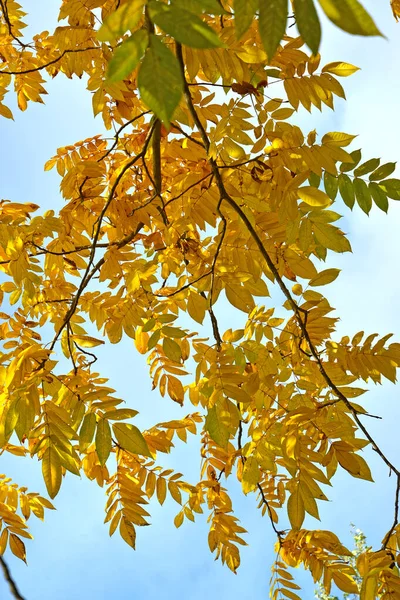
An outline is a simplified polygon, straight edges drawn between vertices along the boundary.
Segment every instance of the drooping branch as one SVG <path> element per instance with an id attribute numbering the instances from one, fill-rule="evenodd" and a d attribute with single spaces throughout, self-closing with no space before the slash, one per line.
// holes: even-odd
<path id="1" fill-rule="evenodd" d="M 2 556 L 0 556 L 0 565 L 1 565 L 4 577 L 8 584 L 12 595 L 16 600 L 25 600 L 25 598 L 21 595 L 15 582 L 11 574 L 7 564 L 4 560 Z"/>

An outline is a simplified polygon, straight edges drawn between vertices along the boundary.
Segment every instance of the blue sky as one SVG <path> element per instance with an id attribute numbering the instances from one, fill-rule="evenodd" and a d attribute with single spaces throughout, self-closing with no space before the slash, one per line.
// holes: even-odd
<path id="1" fill-rule="evenodd" d="M 107 526 L 103 525 L 105 494 L 95 483 L 68 474 L 56 499 L 57 511 L 47 513 L 45 523 L 30 521 L 35 540 L 27 543 L 28 567 L 7 553 L 6 558 L 24 596 L 29 600 L 106 599 L 142 598 L 149 600 L 183 597 L 194 600 L 206 597 L 259 600 L 267 598 L 274 539 L 269 523 L 257 513 L 255 496 L 243 497 L 237 484 L 230 487 L 236 513 L 248 531 L 249 546 L 241 551 L 242 564 L 236 576 L 213 560 L 208 548 L 206 518 L 201 518 L 176 530 L 172 522 L 179 506 L 168 500 L 162 508 L 155 502 L 151 503 L 152 526 L 138 530 L 137 551 L 133 552 L 117 535 L 110 539 Z M 383 161 L 396 160 L 399 154 L 400 124 L 396 107 L 400 93 L 400 24 L 396 28 L 388 1 L 363 0 L 388 40 L 351 37 L 323 22 L 322 63 L 338 60 L 352 62 L 363 69 L 344 83 L 349 102 L 336 102 L 337 112 L 312 113 L 300 112 L 298 122 L 306 132 L 316 127 L 319 134 L 334 130 L 360 135 L 353 148 L 363 147 L 365 159 L 380 156 Z M 0 167 L 1 197 L 20 202 L 28 201 L 57 210 L 62 202 L 58 191 L 59 179 L 55 172 L 45 173 L 42 165 L 61 147 L 103 131 L 101 121 L 92 117 L 90 94 L 84 92 L 84 81 L 57 78 L 47 84 L 46 106 L 31 104 L 25 113 L 15 112 L 15 122 L 0 120 Z M 328 263 L 344 270 L 329 290 L 329 299 L 341 318 L 338 336 L 359 331 L 386 333 L 391 332 L 400 340 L 400 319 L 398 314 L 400 238 L 400 205 L 392 202 L 388 217 L 376 209 L 367 218 L 359 209 L 352 213 L 344 206 L 337 209 L 345 215 L 344 228 L 349 234 L 354 254 L 335 255 Z M 366 533 L 371 544 L 377 544 L 390 526 L 393 516 L 393 482 L 371 451 L 371 463 L 376 484 L 356 480 L 342 472 L 335 477 L 333 488 L 328 491 L 330 502 L 320 504 L 321 528 L 331 528 L 349 543 L 349 525 L 352 521 Z M 152 390 L 144 359 L 133 349 L 131 341 L 125 340 L 118 346 L 102 352 L 101 370 L 129 405 L 141 410 L 137 423 L 142 427 L 171 417 L 171 410 L 182 416 L 191 410 L 188 404 L 182 411 Z M 382 447 L 394 461 L 398 455 L 397 424 L 400 416 L 398 388 L 386 383 L 373 389 L 364 399 L 372 413 L 383 415 L 383 421 L 369 420 L 368 425 Z M 33 491 L 46 492 L 36 460 L 22 460 L 2 455 L 0 470 Z M 59 2 L 54 0 L 27 0 L 23 3 L 33 32 L 54 27 Z M 184 471 L 189 480 L 197 480 L 199 464 L 198 442 L 192 440 L 188 446 L 180 445 L 163 463 Z M 309 576 L 300 571 L 297 578 L 303 585 L 302 597 L 311 598 L 314 587 Z M 7 585 L 0 577 L 0 598 L 6 600 L 10 597 Z M 232 315 L 227 306 L 223 317 L 227 328 Z M 311 519 L 305 525 L 317 529 L 318 523 Z"/>

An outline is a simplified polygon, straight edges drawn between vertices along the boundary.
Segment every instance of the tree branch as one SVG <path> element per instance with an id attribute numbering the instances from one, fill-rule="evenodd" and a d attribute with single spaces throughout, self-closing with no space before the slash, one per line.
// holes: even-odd
<path id="1" fill-rule="evenodd" d="M 7 564 L 4 560 L 2 556 L 0 556 L 0 563 L 3 571 L 4 577 L 7 582 L 9 585 L 10 591 L 13 597 L 17 600 L 25 600 L 23 596 L 21 595 L 13 578 L 11 574 Z"/>

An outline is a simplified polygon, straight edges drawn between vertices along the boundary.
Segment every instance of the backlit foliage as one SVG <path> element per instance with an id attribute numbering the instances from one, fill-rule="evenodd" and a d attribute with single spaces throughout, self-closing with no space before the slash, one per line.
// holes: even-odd
<path id="1" fill-rule="evenodd" d="M 43 102 L 47 77 L 85 77 L 94 109 L 114 138 L 100 134 L 59 149 L 44 167 L 58 170 L 63 208 L 38 214 L 38 205 L 1 200 L 0 247 L 1 288 L 0 445 L 3 452 L 39 459 L 49 497 L 55 498 L 67 473 L 83 474 L 107 489 L 106 522 L 111 536 L 116 530 L 134 548 L 137 526 L 149 525 L 153 495 L 162 505 L 169 494 L 180 506 L 174 525 L 208 514 L 210 550 L 236 572 L 247 533 L 235 516 L 229 492 L 230 478 L 237 477 L 246 495 L 253 492 L 277 539 L 270 597 L 298 599 L 302 595 L 288 568 L 303 564 L 329 595 L 332 583 L 346 593 L 387 600 L 400 597 L 398 516 L 400 471 L 370 437 L 361 400 L 363 382 L 395 381 L 400 362 L 400 344 L 375 334 L 336 338 L 334 310 L 320 290 L 338 277 L 339 269 L 323 267 L 327 256 L 351 251 L 350 243 L 340 225 L 341 214 L 349 209 L 388 211 L 389 200 L 400 200 L 400 181 L 394 177 L 395 163 L 383 163 L 351 148 L 355 135 L 338 132 L 302 132 L 296 124 L 296 110 L 333 109 L 336 98 L 346 97 L 340 79 L 358 71 L 348 62 L 323 63 L 318 53 L 320 25 L 313 1 L 292 0 L 294 15 L 301 37 L 288 27 L 288 0 L 148 0 L 63 0 L 56 30 L 23 39 L 25 13 L 15 0 L 0 0 L 0 114 L 13 119 L 4 95 L 13 88 L 21 111 L 31 102 Z M 394 508 L 380 549 L 363 551 L 354 565 L 333 531 L 303 529 L 306 514 L 319 520 L 319 504 L 339 468 L 356 478 L 373 481 L 363 450 L 370 445 L 397 480 Z M 97 345 L 118 343 L 124 337 L 130 338 L 137 351 L 147 357 L 153 388 L 182 407 L 183 417 L 140 431 L 131 421 L 141 407 L 127 407 L 95 366 Z M 7 548 L 24 560 L 23 537 L 29 537 L 26 521 L 32 513 L 41 518 L 50 502 L 0 476 L 0 553 Z M 380 34 L 372 20 L 356 0 L 319 0 L 319 4 L 332 21 L 350 33 Z M 199 481 L 187 482 L 182 474 L 162 467 L 162 455 L 194 435 L 200 436 L 202 464 Z M 227 301 L 243 326 L 221 331 L 217 315 Z M 273 285 L 282 293 L 283 307 L 273 307 L 268 298 Z M 281 528 L 287 511 L 291 529 Z M 392 1 L 393 12 L 399 16 L 398 2 Z"/>

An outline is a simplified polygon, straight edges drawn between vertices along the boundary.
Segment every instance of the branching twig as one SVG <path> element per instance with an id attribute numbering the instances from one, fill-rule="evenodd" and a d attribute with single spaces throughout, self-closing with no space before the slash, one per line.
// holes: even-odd
<path id="1" fill-rule="evenodd" d="M 294 313 L 303 336 L 307 343 L 312 356 L 317 364 L 320 372 L 327 385 L 344 404 L 351 414 L 355 422 L 382 460 L 396 475 L 400 486 L 400 471 L 385 455 L 360 419 L 357 411 L 348 399 L 338 388 L 331 379 L 315 346 L 310 337 L 303 314 L 308 313 L 296 303 L 264 245 L 260 237 L 246 214 L 228 193 L 226 189 L 218 166 L 214 158 L 209 158 L 209 162 L 214 174 L 221 200 L 226 202 L 238 215 L 254 241 L 279 287 L 286 298 Z M 207 133 L 200 120 L 195 109 L 185 74 L 185 67 L 181 45 L 176 43 L 176 52 L 184 81 L 184 91 L 190 113 L 200 133 L 207 151 L 211 148 Z M 395 503 L 395 524 L 392 529 L 397 525 L 399 514 L 399 487 L 397 487 Z"/>
<path id="2" fill-rule="evenodd" d="M 98 50 L 102 49 L 98 46 L 92 46 L 94 47 L 81 48 L 65 50 L 56 58 L 42 65 L 19 71 L 0 71 L 0 75 L 2 74 L 17 75 L 22 75 L 31 73 L 42 70 L 60 61 L 66 54 L 71 53 L 76 53 L 85 52 L 91 50 Z"/>

